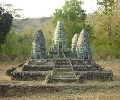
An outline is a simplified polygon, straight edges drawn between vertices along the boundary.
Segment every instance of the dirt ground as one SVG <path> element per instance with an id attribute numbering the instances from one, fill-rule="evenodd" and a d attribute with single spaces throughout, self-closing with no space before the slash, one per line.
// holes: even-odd
<path id="1" fill-rule="evenodd" d="M 0 100 L 17 100 L 15 99 L 20 100 L 34 100 L 32 99 L 37 100 L 120 100 L 120 87 L 115 87 L 117 86 L 106 89 L 101 89 L 97 90 L 93 88 L 82 91 L 83 90 L 74 90 L 68 89 L 70 90 L 64 90 L 60 92 L 44 93 L 39 92 L 37 93 L 38 92 L 31 93 L 27 93 L 23 95 L 19 96 L 12 96 L 4 97 L 0 97 Z M 87 80 L 81 85 L 92 84 L 94 85 L 95 84 L 99 85 L 100 84 L 110 84 L 114 85 L 112 84 L 118 84 L 119 86 L 120 82 L 120 59 L 115 59 L 113 60 L 106 60 L 96 61 L 97 63 L 101 65 L 101 67 L 107 70 L 112 70 L 114 75 L 113 80 L 114 81 L 99 82 L 101 81 L 87 81 Z M 12 67 L 18 66 L 16 65 L 18 64 L 10 63 L 4 63 L 2 64 L 1 62 L 0 67 L 0 82 L 5 82 L 5 84 L 9 82 L 12 82 L 9 76 L 6 76 L 5 71 L 6 73 L 6 70 Z M 33 82 L 32 82 L 33 84 L 35 83 Z"/>

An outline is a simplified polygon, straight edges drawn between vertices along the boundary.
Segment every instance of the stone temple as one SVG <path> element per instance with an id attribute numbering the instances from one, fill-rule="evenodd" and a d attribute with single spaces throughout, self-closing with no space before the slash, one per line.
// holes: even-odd
<path id="1" fill-rule="evenodd" d="M 14 68 L 7 70 L 7 75 L 10 75 L 13 81 L 14 80 L 23 80 L 21 81 L 28 80 L 37 80 L 44 81 L 47 83 L 53 82 L 56 81 L 73 82 L 77 81 L 79 83 L 83 83 L 85 78 L 86 79 L 92 80 L 95 79 L 105 80 L 112 79 L 113 75 L 113 72 L 110 70 L 104 70 L 99 64 L 95 63 L 94 59 L 92 57 L 92 52 L 90 44 L 90 40 L 88 34 L 88 32 L 84 29 L 79 33 L 81 34 L 75 34 L 72 39 L 71 49 L 70 50 L 67 46 L 67 40 L 65 31 L 63 23 L 60 21 L 58 21 L 56 26 L 52 40 L 52 45 L 49 51 L 47 53 L 46 51 L 44 34 L 43 34 L 42 30 L 37 30 L 33 39 L 32 46 L 31 55 L 30 59 L 23 64 L 21 64 L 18 66 Z"/>
<path id="2" fill-rule="evenodd" d="M 62 22 L 60 21 L 58 21 L 57 26 L 56 26 L 52 40 L 52 46 L 48 52 L 48 53 L 47 55 L 45 44 L 45 40 L 42 30 L 37 30 L 36 35 L 35 33 L 34 39 L 32 43 L 31 59 L 41 59 L 52 58 L 56 58 L 60 57 L 61 58 L 65 58 L 63 57 L 69 58 L 73 57 L 81 60 L 92 60 L 92 51 L 90 46 L 90 42 L 87 31 L 84 29 L 79 33 L 81 34 L 75 34 L 72 39 L 71 49 L 70 51 L 67 47 L 67 39 L 65 35 L 65 30 Z"/>

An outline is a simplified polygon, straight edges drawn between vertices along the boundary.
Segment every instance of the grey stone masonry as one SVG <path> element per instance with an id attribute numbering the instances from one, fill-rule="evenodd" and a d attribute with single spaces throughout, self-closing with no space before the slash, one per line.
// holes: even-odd
<path id="1" fill-rule="evenodd" d="M 77 43 L 79 35 L 80 34 L 75 34 L 72 39 L 72 43 L 71 48 L 72 53 L 76 54 L 77 51 L 76 50 Z"/>
<path id="2" fill-rule="evenodd" d="M 52 39 L 52 49 L 51 47 L 52 52 L 58 52 L 59 50 L 60 47 L 62 50 L 62 51 L 66 51 L 67 49 L 67 39 L 66 39 L 64 27 L 62 22 L 60 21 L 58 21 L 55 29 L 53 38 Z"/>
<path id="3" fill-rule="evenodd" d="M 77 52 L 77 58 L 83 60 L 87 59 L 85 60 L 89 59 L 92 59 L 92 51 L 90 46 L 90 42 L 87 31 L 84 29 L 83 29 L 80 34 L 77 42 L 77 48 L 76 46 Z"/>
<path id="4" fill-rule="evenodd" d="M 42 30 L 37 30 L 36 35 L 35 33 L 34 39 L 32 43 L 32 47 L 31 56 L 32 59 L 44 59 L 46 56 L 46 52 L 45 41 L 44 36 Z"/>

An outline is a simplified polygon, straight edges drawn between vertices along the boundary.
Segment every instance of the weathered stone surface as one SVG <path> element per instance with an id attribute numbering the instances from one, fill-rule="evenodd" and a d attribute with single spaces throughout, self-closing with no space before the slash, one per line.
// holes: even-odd
<path id="1" fill-rule="evenodd" d="M 46 50 L 44 36 L 42 30 L 38 30 L 35 35 L 34 38 L 33 43 L 32 41 L 32 46 L 31 59 L 42 59 L 46 58 Z"/>
<path id="2" fill-rule="evenodd" d="M 80 34 L 75 34 L 72 39 L 72 43 L 71 47 L 72 53 L 75 53 L 75 55 L 77 51 L 76 48 L 79 35 Z"/>
<path id="3" fill-rule="evenodd" d="M 62 50 L 65 51 L 67 50 L 67 39 L 66 39 L 64 27 L 62 22 L 60 20 L 59 22 L 58 20 L 57 25 L 55 29 L 54 34 L 52 41 L 52 46 L 51 51 L 54 52 L 58 52 L 59 46 L 61 43 Z"/>
<path id="4" fill-rule="evenodd" d="M 72 68 L 72 65 L 69 59 L 57 59 L 55 63 L 55 65 L 52 76 L 52 80 L 59 81 L 70 82 L 74 81 L 75 82 L 76 81 L 76 77 Z"/>
<path id="5" fill-rule="evenodd" d="M 80 34 L 78 40 L 77 45 L 76 49 L 77 47 L 77 58 L 80 59 L 92 59 L 92 53 L 90 45 L 90 42 L 87 31 L 83 29 Z"/>
<path id="6" fill-rule="evenodd" d="M 72 48 L 70 51 L 67 47 L 67 39 L 66 39 L 64 27 L 61 21 L 58 21 L 54 34 L 52 41 L 52 46 L 50 51 L 49 54 L 46 54 L 45 42 L 44 37 L 42 30 L 38 30 L 35 35 L 32 47 L 32 52 L 31 59 L 30 59 L 24 63 L 19 65 L 19 66 L 12 69 L 7 70 L 7 75 L 11 75 L 11 78 L 14 80 L 21 80 L 25 81 L 30 80 L 28 81 L 36 80 L 43 81 L 44 79 L 47 84 L 53 80 L 56 81 L 60 81 L 69 82 L 78 81 L 79 83 L 83 83 L 84 81 L 84 79 L 99 79 L 106 80 L 111 79 L 112 81 L 113 73 L 111 70 L 107 71 L 102 68 L 101 67 L 100 65 L 96 64 L 94 60 L 92 58 L 92 51 L 90 46 L 90 42 L 87 31 L 84 28 L 81 32 L 79 36 L 79 34 L 75 34 L 72 40 Z"/>

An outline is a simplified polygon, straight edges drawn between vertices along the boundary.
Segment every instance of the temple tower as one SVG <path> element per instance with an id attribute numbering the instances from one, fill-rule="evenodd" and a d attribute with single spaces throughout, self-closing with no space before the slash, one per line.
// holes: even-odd
<path id="1" fill-rule="evenodd" d="M 72 43 L 71 48 L 72 53 L 76 54 L 76 50 L 77 52 L 76 48 L 79 35 L 80 34 L 75 34 L 72 39 Z"/>
<path id="2" fill-rule="evenodd" d="M 36 34 L 35 35 L 33 40 L 32 45 L 31 58 L 34 59 L 42 59 L 46 58 L 46 52 L 45 41 L 44 36 L 42 30 L 37 30 Z"/>
<path id="3" fill-rule="evenodd" d="M 84 29 L 83 29 L 80 34 L 78 40 L 76 50 L 77 48 L 77 58 L 83 60 L 87 60 L 88 58 L 88 60 L 92 59 L 92 51 L 90 46 L 90 42 L 87 31 Z"/>
<path id="4" fill-rule="evenodd" d="M 52 41 L 52 46 L 51 51 L 54 52 L 58 52 L 59 50 L 64 51 L 68 50 L 67 49 L 67 39 L 66 39 L 64 27 L 62 22 L 60 20 L 59 22 L 58 20 L 57 25 L 55 29 L 54 34 Z"/>

